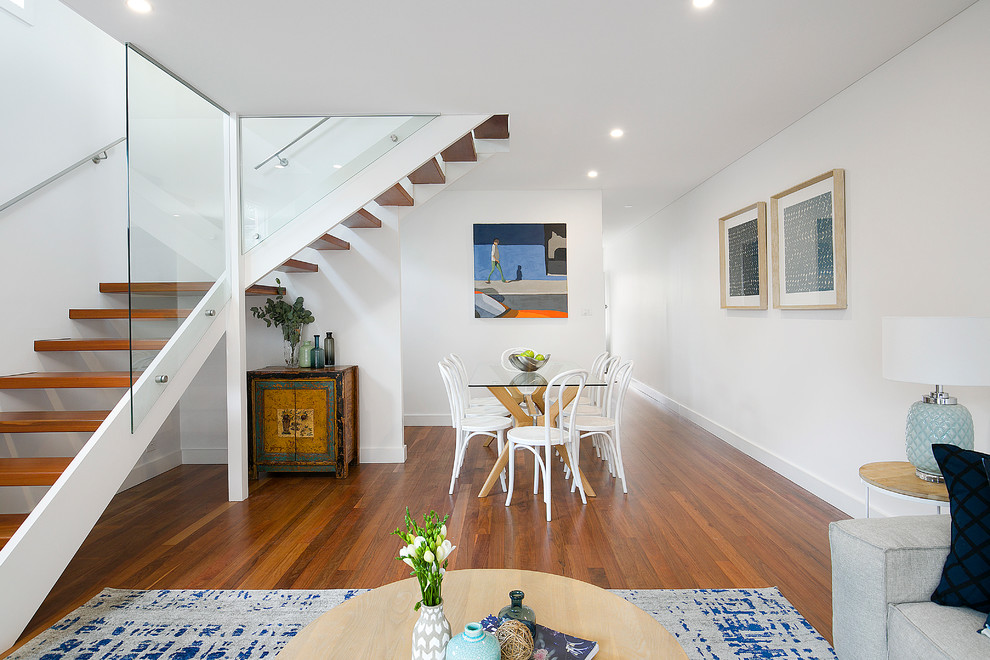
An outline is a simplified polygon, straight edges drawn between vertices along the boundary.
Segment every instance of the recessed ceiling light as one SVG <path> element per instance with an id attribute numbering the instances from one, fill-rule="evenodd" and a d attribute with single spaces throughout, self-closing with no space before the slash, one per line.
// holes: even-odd
<path id="1" fill-rule="evenodd" d="M 148 0 L 127 0 L 126 5 L 132 10 L 138 13 L 148 13 L 152 10 L 152 6 Z"/>
<path id="2" fill-rule="evenodd" d="M 590 170 L 592 171 L 588 171 L 587 176 L 590 178 L 595 178 L 598 176 L 598 172 L 594 170 Z"/>
<path id="3" fill-rule="evenodd" d="M 624 208 L 629 209 L 634 207 L 631 205 L 624 205 Z"/>
<path id="4" fill-rule="evenodd" d="M 693 4 L 695 8 L 703 9 L 708 7 L 713 4 L 713 0 L 693 0 Z"/>
<path id="5" fill-rule="evenodd" d="M 610 136 L 614 138 L 618 138 L 623 136 L 624 132 L 621 128 L 615 128 L 610 132 Z"/>
<path id="6" fill-rule="evenodd" d="M 336 169 L 338 169 L 342 168 L 342 166 L 341 164 L 335 164 L 332 166 Z"/>

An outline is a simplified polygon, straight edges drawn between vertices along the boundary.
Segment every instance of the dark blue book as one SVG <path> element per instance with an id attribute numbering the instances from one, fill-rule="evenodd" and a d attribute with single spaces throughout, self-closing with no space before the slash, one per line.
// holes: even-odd
<path id="1" fill-rule="evenodd" d="M 597 642 L 587 640 L 553 630 L 539 624 L 534 624 L 535 631 L 533 660 L 545 660 L 549 658 L 573 660 L 589 660 L 597 654 L 599 647 Z M 494 633 L 504 620 L 492 615 L 482 620 L 481 625 L 486 631 Z"/>

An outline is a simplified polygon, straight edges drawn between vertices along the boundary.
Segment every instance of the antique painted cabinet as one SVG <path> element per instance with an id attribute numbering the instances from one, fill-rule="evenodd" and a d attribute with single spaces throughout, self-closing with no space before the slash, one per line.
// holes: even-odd
<path id="1" fill-rule="evenodd" d="M 334 366 L 319 369 L 305 368 L 268 367 L 247 373 L 249 434 L 249 467 L 251 476 L 256 477 L 258 471 L 333 471 L 338 478 L 347 477 L 350 464 L 358 458 L 358 368 L 354 366 Z"/>

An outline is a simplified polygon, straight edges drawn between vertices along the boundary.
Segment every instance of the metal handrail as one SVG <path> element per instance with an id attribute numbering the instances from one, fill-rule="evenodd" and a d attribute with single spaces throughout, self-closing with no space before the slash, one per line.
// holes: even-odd
<path id="1" fill-rule="evenodd" d="M 0 213 L 13 205 L 36 192 L 87 162 L 92 161 L 97 164 L 101 161 L 107 158 L 106 152 L 115 146 L 126 140 L 126 137 L 122 137 L 78 161 L 37 185 L 17 196 L 0 206 Z"/>
<path id="2" fill-rule="evenodd" d="M 293 140 L 271 155 L 253 168 L 256 170 L 260 169 L 266 163 L 280 155 L 284 151 L 295 144 L 327 121 L 333 117 L 324 117 Z"/>

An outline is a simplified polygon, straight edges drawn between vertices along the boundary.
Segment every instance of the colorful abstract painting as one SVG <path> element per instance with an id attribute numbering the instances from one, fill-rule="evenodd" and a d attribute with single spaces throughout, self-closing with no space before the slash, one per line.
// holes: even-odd
<path id="1" fill-rule="evenodd" d="M 565 223 L 522 223 L 518 224 L 474 224 L 474 269 L 475 318 L 567 318 L 567 252 Z"/>

